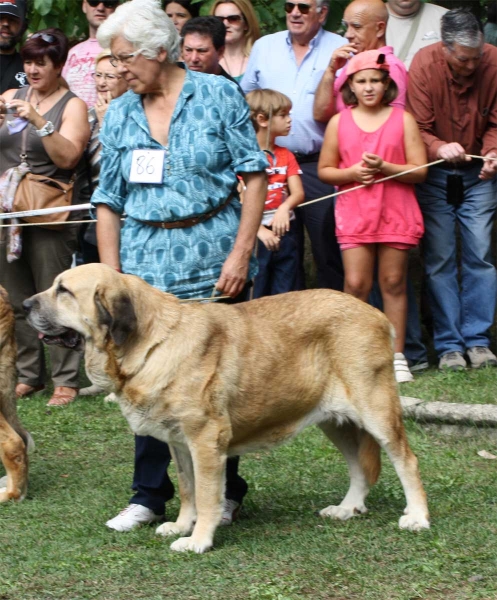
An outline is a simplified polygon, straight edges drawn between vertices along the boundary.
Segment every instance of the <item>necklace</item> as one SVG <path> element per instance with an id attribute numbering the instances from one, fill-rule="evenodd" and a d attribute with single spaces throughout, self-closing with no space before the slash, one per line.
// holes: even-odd
<path id="1" fill-rule="evenodd" d="M 244 73 L 244 68 L 247 58 L 246 56 L 243 56 L 240 64 L 239 65 L 238 74 L 234 76 L 234 73 L 230 67 L 227 58 L 226 53 L 223 58 L 226 65 L 226 69 L 229 75 L 233 77 L 239 76 L 240 75 Z"/>
<path id="2" fill-rule="evenodd" d="M 36 112 L 39 114 L 39 110 L 41 103 L 42 103 L 51 96 L 61 89 L 59 84 L 56 89 L 52 92 L 41 99 L 40 99 L 38 94 L 36 90 L 33 90 L 34 93 L 36 97 L 36 103 L 34 107 Z"/>

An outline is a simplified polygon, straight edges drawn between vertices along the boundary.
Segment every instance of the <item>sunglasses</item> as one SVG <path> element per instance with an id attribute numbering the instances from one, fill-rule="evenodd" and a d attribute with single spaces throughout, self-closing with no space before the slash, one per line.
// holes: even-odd
<path id="1" fill-rule="evenodd" d="M 96 8 L 99 4 L 103 4 L 106 9 L 109 9 L 117 7 L 119 0 L 86 0 L 88 5 L 93 8 Z"/>
<path id="2" fill-rule="evenodd" d="M 221 21 L 221 22 L 228 21 L 228 23 L 232 24 L 241 22 L 244 18 L 243 15 L 235 14 L 231 15 L 225 16 L 217 16 L 215 17 Z"/>
<path id="3" fill-rule="evenodd" d="M 298 7 L 299 12 L 304 15 L 307 15 L 312 7 L 310 4 L 302 3 L 297 3 L 287 2 L 284 4 L 284 8 L 285 12 L 289 14 L 292 13 L 296 6 L 297 7 Z"/>
<path id="4" fill-rule="evenodd" d="M 55 37 L 49 34 L 41 33 L 36 33 L 29 37 L 31 38 L 28 39 L 33 39 L 40 38 L 45 42 L 51 44 L 55 42 L 56 41 Z"/>

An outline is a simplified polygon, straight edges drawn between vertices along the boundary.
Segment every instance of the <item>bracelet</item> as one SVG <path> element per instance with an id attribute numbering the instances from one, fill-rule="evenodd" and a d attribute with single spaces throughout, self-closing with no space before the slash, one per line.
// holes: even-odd
<path id="1" fill-rule="evenodd" d="M 36 133 L 39 137 L 43 137 L 48 136 L 54 133 L 55 129 L 54 125 L 51 121 L 47 121 L 44 126 L 40 129 L 35 129 Z"/>

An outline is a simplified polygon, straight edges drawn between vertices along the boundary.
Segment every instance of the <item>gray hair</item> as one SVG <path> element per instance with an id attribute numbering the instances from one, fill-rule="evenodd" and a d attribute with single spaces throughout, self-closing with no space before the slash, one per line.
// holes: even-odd
<path id="1" fill-rule="evenodd" d="M 140 49 L 143 56 L 150 59 L 156 58 L 161 50 L 165 50 L 167 54 L 167 61 L 174 64 L 180 56 L 180 38 L 172 21 L 161 8 L 159 0 L 132 0 L 120 5 L 99 27 L 97 33 L 97 39 L 102 48 L 109 48 L 112 42 L 116 37 L 121 36 L 133 45 L 136 49 Z"/>
<path id="2" fill-rule="evenodd" d="M 442 16 L 441 23 L 441 35 L 442 41 L 445 46 L 452 47 L 455 43 L 468 48 L 477 48 L 481 46 L 483 42 L 483 35 L 481 25 L 478 19 L 467 9 L 457 8 L 447 12 Z"/>
<path id="3" fill-rule="evenodd" d="M 323 7 L 329 8 L 330 0 L 316 0 L 316 7 L 320 9 Z"/>

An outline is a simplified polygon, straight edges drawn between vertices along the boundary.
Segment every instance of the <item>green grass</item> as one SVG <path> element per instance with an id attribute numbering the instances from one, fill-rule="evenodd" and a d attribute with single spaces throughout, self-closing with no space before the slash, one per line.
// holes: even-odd
<path id="1" fill-rule="evenodd" d="M 217 530 L 215 551 L 199 556 L 172 553 L 167 539 L 155 536 L 153 526 L 125 534 L 108 531 L 103 523 L 128 503 L 134 440 L 117 406 L 102 403 L 102 398 L 81 399 L 64 409 L 47 409 L 48 395 L 20 402 L 20 416 L 34 437 L 38 449 L 32 456 L 29 496 L 23 503 L 0 506 L 0 600 L 97 599 L 107 600 L 168 599 L 296 600 L 301 598 L 330 600 L 497 599 L 497 472 L 495 463 L 478 457 L 477 450 L 497 451 L 483 432 L 476 438 L 454 440 L 424 431 L 417 423 L 407 423 L 412 447 L 418 456 L 432 514 L 432 530 L 418 534 L 398 530 L 397 523 L 404 507 L 403 490 L 386 458 L 382 475 L 368 498 L 369 514 L 344 523 L 316 518 L 314 511 L 341 500 L 349 485 L 344 460 L 318 431 L 310 429 L 291 444 L 271 452 L 243 457 L 240 469 L 251 485 L 240 520 L 232 527 Z M 435 388 L 444 386 L 442 379 L 430 374 L 412 386 L 433 380 Z M 456 392 L 464 378 L 450 377 L 447 381 Z M 179 505 L 176 499 L 168 506 L 169 517 L 174 519 Z M 480 374 L 470 373 L 468 378 L 478 387 Z M 495 387 L 492 371 L 488 387 Z"/>
<path id="2" fill-rule="evenodd" d="M 497 368 L 488 368 L 476 370 L 467 369 L 466 371 L 442 373 L 433 368 L 426 372 L 415 376 L 415 382 L 401 385 L 401 395 L 410 396 L 429 401 L 439 401 L 472 404 L 497 404 Z"/>

